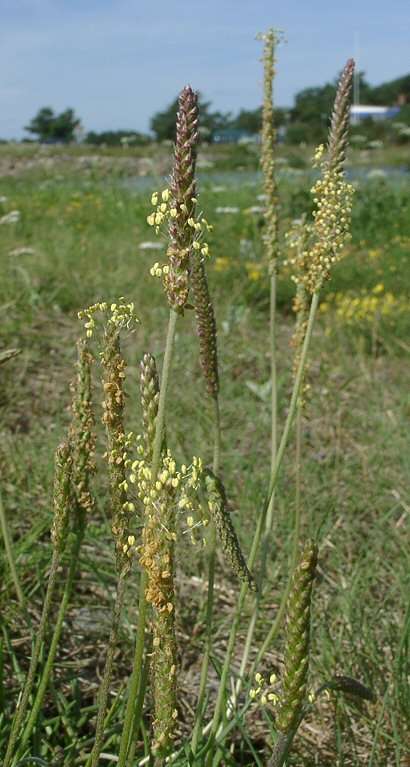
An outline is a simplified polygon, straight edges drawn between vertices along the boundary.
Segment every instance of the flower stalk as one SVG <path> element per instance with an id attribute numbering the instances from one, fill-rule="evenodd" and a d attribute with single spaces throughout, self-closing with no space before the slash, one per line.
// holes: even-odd
<path id="1" fill-rule="evenodd" d="M 12 725 L 4 761 L 4 767 L 9 767 L 14 756 L 18 738 L 27 710 L 34 683 L 42 646 L 45 638 L 52 606 L 52 602 L 57 582 L 58 570 L 66 543 L 68 522 L 72 500 L 71 478 L 72 470 L 72 461 L 71 446 L 67 443 L 63 443 L 56 449 L 55 460 L 54 493 L 53 501 L 54 511 L 51 532 L 53 552 L 48 581 L 40 622 L 37 631 L 29 667 L 20 700 L 17 706 Z"/>

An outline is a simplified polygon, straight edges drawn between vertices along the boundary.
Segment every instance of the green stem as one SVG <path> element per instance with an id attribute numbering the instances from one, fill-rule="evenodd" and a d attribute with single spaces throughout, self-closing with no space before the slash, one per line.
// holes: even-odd
<path id="1" fill-rule="evenodd" d="M 290 432 L 296 412 L 305 365 L 313 328 L 319 297 L 319 293 L 313 293 L 306 333 L 295 378 L 287 417 L 278 450 L 274 469 L 270 482 L 268 493 L 268 499 L 261 512 L 255 532 L 249 557 L 248 566 L 252 571 L 261 540 L 266 540 L 266 527 L 264 539 L 261 538 L 266 516 L 273 503 L 274 493 Z M 211 729 L 210 738 L 214 740 L 221 718 L 227 680 L 241 614 L 248 590 L 248 585 L 245 581 L 241 588 L 237 605 L 232 624 L 223 666 Z M 208 758 L 207 765 L 212 764 L 212 755 L 210 751 L 210 759 Z"/>
<path id="2" fill-rule="evenodd" d="M 291 566 L 290 571 L 293 572 L 297 564 L 299 539 L 301 526 L 301 461 L 302 439 L 302 425 L 303 405 L 299 402 L 297 407 L 296 424 L 296 440 L 295 463 L 295 512 L 293 530 L 293 545 Z"/>
<path id="3" fill-rule="evenodd" d="M 130 680 L 123 728 L 121 736 L 118 763 L 118 767 L 125 767 L 132 732 L 136 730 L 138 726 L 136 701 L 140 684 L 142 662 L 143 658 L 145 634 L 145 628 L 147 612 L 146 592 L 147 582 L 147 572 L 143 570 L 140 577 L 139 596 L 138 625 L 136 639 L 132 674 Z M 139 712 L 138 721 L 141 712 Z"/>
<path id="4" fill-rule="evenodd" d="M 171 309 L 169 319 L 162 372 L 156 426 L 153 448 L 152 469 L 152 479 L 155 483 L 159 468 L 163 438 L 165 419 L 165 412 L 167 391 L 175 336 L 176 321 L 178 316 L 176 312 Z"/>
<path id="5" fill-rule="evenodd" d="M 283 766 L 288 755 L 296 732 L 296 730 L 293 730 L 289 733 L 279 733 L 274 748 L 273 753 L 268 763 L 267 767 L 281 767 Z"/>
<path id="6" fill-rule="evenodd" d="M 10 569 L 11 574 L 18 600 L 22 609 L 25 610 L 25 598 L 22 590 L 20 584 L 14 559 L 12 544 L 5 510 L 3 504 L 0 492 L 0 524 L 3 537 L 6 555 Z"/>
<path id="7" fill-rule="evenodd" d="M 276 354 L 276 272 L 274 269 L 271 274 L 270 285 L 270 326 L 269 330 L 270 336 L 270 350 L 271 372 L 271 471 L 270 475 L 272 479 L 275 468 L 277 448 L 277 377 Z"/>
<path id="8" fill-rule="evenodd" d="M 270 311 L 269 340 L 271 371 L 271 458 L 270 479 L 274 476 L 277 451 L 277 376 L 276 353 L 276 271 L 273 267 L 270 279 Z M 265 545 L 261 554 L 261 564 L 259 576 L 259 585 L 247 633 L 238 679 L 236 684 L 235 693 L 231 701 L 232 706 L 235 707 L 237 698 L 241 690 L 242 682 L 252 645 L 260 606 L 262 586 L 264 581 L 268 549 L 266 536 Z M 266 516 L 265 531 L 271 531 L 273 520 L 274 497 L 273 493 Z"/>
<path id="9" fill-rule="evenodd" d="M 46 631 L 57 579 L 58 569 L 60 561 L 60 550 L 54 546 L 48 582 L 40 623 L 37 631 L 28 672 L 25 681 L 21 699 L 17 706 L 13 720 L 5 757 L 3 767 L 8 767 L 10 766 L 19 733 L 27 708 L 29 699 L 33 686 L 40 654 Z"/>
<path id="10" fill-rule="evenodd" d="M 129 684 L 128 697 L 123 728 L 121 736 L 118 767 L 125 767 L 132 732 L 135 732 L 138 726 L 142 710 L 142 702 L 140 707 L 136 707 L 136 699 L 140 685 L 141 672 L 145 635 L 145 629 L 147 614 L 146 592 L 147 582 L 147 575 L 144 569 L 141 574 L 140 584 L 138 624 L 137 630 L 133 668 Z M 159 471 L 164 430 L 166 400 L 176 327 L 177 313 L 171 309 L 170 311 L 162 371 L 155 434 L 153 446 L 152 465 L 152 481 L 155 482 Z"/>
<path id="11" fill-rule="evenodd" d="M 121 614 L 124 600 L 126 578 L 125 574 L 120 573 L 117 586 L 117 590 L 113 613 L 111 629 L 107 650 L 103 675 L 100 687 L 98 699 L 98 708 L 94 746 L 87 761 L 87 767 L 97 767 L 103 743 L 108 699 L 113 667 L 114 655 L 117 644 Z"/>
<path id="12" fill-rule="evenodd" d="M 133 767 L 136 745 L 136 736 L 138 727 L 142 713 L 144 698 L 148 679 L 149 663 L 149 659 L 146 658 L 141 674 L 141 679 L 135 706 L 133 727 L 130 739 L 127 767 Z"/>
<path id="13" fill-rule="evenodd" d="M 207 604 L 206 611 L 206 641 L 205 650 L 202 663 L 198 699 L 196 713 L 196 718 L 191 741 L 191 750 L 194 755 L 197 750 L 203 715 L 206 692 L 210 656 L 212 647 L 212 625 L 213 609 L 216 551 L 216 531 L 213 524 L 209 542 L 210 549 L 209 553 L 208 576 Z M 219 474 L 221 439 L 221 430 L 219 400 L 215 396 L 214 403 L 214 449 L 212 470 L 215 475 Z"/>
<path id="14" fill-rule="evenodd" d="M 48 684 L 61 634 L 65 615 L 68 603 L 71 596 L 77 570 L 78 559 L 84 532 L 83 526 L 76 534 L 72 545 L 71 558 L 67 579 L 54 630 L 46 662 L 32 707 L 28 721 L 23 732 L 18 751 L 18 757 L 29 739 L 38 717 Z"/>
<path id="15" fill-rule="evenodd" d="M 280 629 L 285 612 L 286 606 L 290 591 L 293 573 L 297 563 L 301 521 L 301 451 L 302 429 L 302 406 L 298 402 L 296 420 L 296 462 L 295 495 L 295 511 L 292 552 L 289 577 L 286 587 L 282 595 L 277 615 L 255 659 L 253 666 L 253 671 L 256 670 L 263 656 L 268 648 L 275 640 Z"/>

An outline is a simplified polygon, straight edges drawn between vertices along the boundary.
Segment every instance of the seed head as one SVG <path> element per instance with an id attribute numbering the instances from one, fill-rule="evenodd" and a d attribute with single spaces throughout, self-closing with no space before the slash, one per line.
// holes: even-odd
<path id="1" fill-rule="evenodd" d="M 289 733 L 297 726 L 301 714 L 307 691 L 307 686 L 309 659 L 310 625 L 311 595 L 317 561 L 317 547 L 312 541 L 308 541 L 303 549 L 299 563 L 294 574 L 287 606 L 287 634 L 285 656 L 285 666 L 282 701 L 278 714 L 276 723 L 278 730 L 284 733 Z"/>
<path id="2" fill-rule="evenodd" d="M 86 521 L 86 515 L 90 513 L 94 506 L 94 500 L 90 488 L 90 480 L 95 471 L 94 453 L 95 449 L 94 417 L 92 399 L 92 391 L 91 368 L 93 357 L 88 348 L 87 340 L 79 339 L 77 346 L 78 354 L 76 378 L 72 386 L 73 396 L 72 410 L 73 416 L 70 431 L 70 437 L 73 447 L 73 461 L 72 480 L 76 501 L 76 512 L 77 522 L 81 527 Z"/>
<path id="3" fill-rule="evenodd" d="M 140 384 L 143 426 L 143 436 L 145 444 L 145 457 L 148 463 L 151 461 L 156 427 L 156 420 L 158 411 L 159 393 L 159 379 L 155 359 L 151 354 L 146 353 L 143 358 L 141 363 Z"/>
<path id="4" fill-rule="evenodd" d="M 71 506 L 72 506 L 71 480 L 72 470 L 72 458 L 71 445 L 68 443 L 63 443 L 56 449 L 55 457 L 54 490 L 53 497 L 54 513 L 51 531 L 51 536 L 54 547 L 61 553 L 64 550 Z"/>
<path id="5" fill-rule="evenodd" d="M 276 131 L 274 123 L 273 98 L 273 85 L 275 74 L 275 66 L 276 62 L 275 53 L 276 47 L 280 37 L 279 33 L 274 29 L 270 29 L 261 37 L 264 42 L 263 62 L 264 66 L 264 94 L 262 112 L 261 160 L 264 182 L 264 188 L 266 199 L 265 219 L 266 227 L 264 238 L 270 272 L 277 268 L 278 250 L 278 194 L 275 170 L 275 157 Z"/>
<path id="6" fill-rule="evenodd" d="M 132 436 L 125 433 L 123 420 L 125 400 L 123 388 L 124 384 L 126 364 L 121 352 L 119 331 L 113 324 L 107 324 L 104 339 L 104 349 L 102 355 L 102 363 L 105 371 L 104 380 L 103 422 L 106 426 L 107 442 L 107 456 L 109 468 L 111 517 L 112 523 L 112 531 L 115 542 L 117 558 L 117 567 L 122 574 L 130 569 L 133 548 L 127 543 L 131 534 L 129 514 L 132 509 L 128 500 L 128 484 L 126 474 L 127 454 Z"/>
<path id="7" fill-rule="evenodd" d="M 209 512 L 214 522 L 216 529 L 221 541 L 223 550 L 230 560 L 233 572 L 243 581 L 246 581 L 252 590 L 256 588 L 253 577 L 248 568 L 227 507 L 225 491 L 222 482 L 208 469 L 205 473 L 205 484 L 207 495 Z"/>
<path id="8" fill-rule="evenodd" d="M 195 235 L 195 229 L 191 224 L 195 217 L 195 180 L 196 148 L 198 140 L 198 96 L 189 85 L 182 90 L 179 99 L 179 107 L 176 123 L 176 139 L 174 161 L 174 167 L 171 179 L 170 190 L 173 201 L 174 216 L 169 219 L 169 228 L 170 244 L 168 250 L 169 271 L 164 276 L 164 284 L 170 305 L 177 310 L 182 311 L 188 300 L 190 259 Z"/>
<path id="9" fill-rule="evenodd" d="M 192 260 L 191 282 L 194 300 L 197 332 L 199 337 L 200 357 L 200 362 L 208 393 L 214 398 L 218 397 L 219 385 L 216 323 L 212 301 L 210 296 L 205 264 L 202 256 L 195 254 Z"/>

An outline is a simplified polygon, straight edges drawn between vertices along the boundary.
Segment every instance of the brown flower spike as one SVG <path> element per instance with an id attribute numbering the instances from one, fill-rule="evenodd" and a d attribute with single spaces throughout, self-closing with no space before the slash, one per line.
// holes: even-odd
<path id="1" fill-rule="evenodd" d="M 172 308 L 177 311 L 182 312 L 187 302 L 189 289 L 189 265 L 194 236 L 194 230 L 189 222 L 193 220 L 195 209 L 195 182 L 196 148 L 198 140 L 198 95 L 187 85 L 180 94 L 176 125 L 176 137 L 174 167 L 171 179 L 170 190 L 175 205 L 176 215 L 171 219 L 169 228 L 170 242 L 167 253 L 169 264 L 169 270 L 164 279 L 164 283 L 169 302 Z"/>
<path id="2" fill-rule="evenodd" d="M 132 553 L 129 541 L 133 538 L 129 534 L 129 505 L 127 493 L 126 470 L 125 464 L 126 456 L 127 438 L 124 431 L 123 418 L 125 399 L 123 388 L 125 376 L 126 363 L 121 353 L 119 332 L 115 327 L 107 326 L 105 333 L 102 361 L 105 372 L 104 381 L 103 422 L 106 426 L 107 440 L 107 456 L 109 467 L 110 493 L 112 532 L 115 541 L 117 566 L 120 573 L 124 574 L 130 569 L 131 563 L 130 557 Z"/>
<path id="3" fill-rule="evenodd" d="M 192 261 L 191 281 L 194 300 L 197 332 L 199 337 L 200 357 L 200 362 L 206 385 L 207 390 L 210 396 L 216 399 L 219 391 L 218 359 L 217 352 L 217 336 L 215 316 L 209 289 L 204 261 L 201 255 L 194 253 Z"/>

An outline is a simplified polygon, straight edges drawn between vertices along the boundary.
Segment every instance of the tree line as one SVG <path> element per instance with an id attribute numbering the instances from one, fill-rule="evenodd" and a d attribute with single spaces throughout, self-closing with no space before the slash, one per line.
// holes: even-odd
<path id="1" fill-rule="evenodd" d="M 286 126 L 285 139 L 289 144 L 318 143 L 325 140 L 333 101 L 335 96 L 337 79 L 322 86 L 306 88 L 296 94 L 292 108 L 275 108 L 274 119 L 276 127 Z M 211 103 L 200 97 L 202 139 L 211 142 L 225 135 L 254 135 L 259 133 L 261 128 L 261 107 L 253 110 L 242 109 L 236 114 L 212 110 Z M 43 107 L 24 129 L 45 143 L 68 143 L 78 137 L 81 130 L 81 120 L 70 107 L 58 115 L 49 107 Z M 398 120 L 410 126 L 410 74 L 374 87 L 367 82 L 362 72 L 357 75 L 357 91 L 360 95 L 360 102 L 375 105 L 386 105 L 401 104 L 401 109 Z M 117 130 L 100 132 L 92 131 L 81 137 L 87 143 L 94 145 L 119 146 L 144 145 L 152 140 L 152 136 L 136 131 Z M 174 140 L 177 98 L 169 106 L 153 115 L 150 122 L 150 129 L 156 141 Z M 365 130 L 368 138 L 382 138 L 391 130 L 391 126 L 367 120 L 359 126 L 359 130 Z"/>

